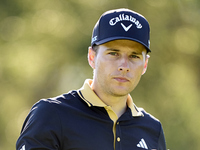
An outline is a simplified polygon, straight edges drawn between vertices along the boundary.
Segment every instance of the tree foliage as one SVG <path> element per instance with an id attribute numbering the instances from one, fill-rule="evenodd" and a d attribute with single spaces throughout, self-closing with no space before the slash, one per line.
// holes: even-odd
<path id="1" fill-rule="evenodd" d="M 166 137 L 167 147 L 173 150 L 200 149 L 200 132 L 197 131 L 200 124 L 198 117 L 200 113 L 199 91 L 200 87 L 200 46 L 199 42 L 200 36 L 200 14 L 199 10 L 200 6 L 200 1 L 196 0 L 125 0 L 61 0 L 8 0 L 0 2 L 0 94 L 0 149 L 9 150 L 15 148 L 15 143 L 20 133 L 22 124 L 32 105 L 40 99 L 56 96 L 81 87 L 85 78 L 92 78 L 92 70 L 89 66 L 87 60 L 87 50 L 90 43 L 92 30 L 96 22 L 102 13 L 110 9 L 121 8 L 128 8 L 137 11 L 146 17 L 150 24 L 151 28 L 151 49 L 152 51 L 147 73 L 142 78 L 140 83 L 136 89 L 131 93 L 137 106 L 141 106 L 147 111 L 151 113 L 162 122 Z"/>

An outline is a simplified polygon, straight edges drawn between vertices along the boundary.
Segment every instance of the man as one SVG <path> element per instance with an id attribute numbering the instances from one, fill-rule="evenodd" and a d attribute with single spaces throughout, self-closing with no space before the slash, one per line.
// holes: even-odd
<path id="1" fill-rule="evenodd" d="M 93 70 L 93 80 L 87 79 L 81 89 L 64 94 L 55 98 L 45 99 L 41 100 L 33 106 L 25 121 L 19 138 L 16 145 L 17 150 L 33 150 L 37 149 L 52 150 L 150 150 L 154 149 L 159 150 L 166 150 L 165 141 L 161 123 L 156 119 L 142 109 L 137 108 L 132 99 L 129 93 L 136 87 L 141 77 L 146 72 L 149 56 L 147 55 L 150 51 L 149 44 L 149 25 L 146 19 L 141 15 L 128 9 L 119 9 L 106 12 L 100 18 L 94 27 L 91 45 L 88 51 L 88 61 Z"/>

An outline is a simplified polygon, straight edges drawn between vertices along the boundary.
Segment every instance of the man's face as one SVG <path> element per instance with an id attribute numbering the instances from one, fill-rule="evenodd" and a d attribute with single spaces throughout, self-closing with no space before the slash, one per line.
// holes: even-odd
<path id="1" fill-rule="evenodd" d="M 104 44 L 100 45 L 98 49 L 98 52 L 94 52 L 91 48 L 89 51 L 88 59 L 90 64 L 94 70 L 93 83 L 92 87 L 95 92 L 111 95 L 114 96 L 124 96 L 131 92 L 137 85 L 141 77 L 141 75 L 145 72 L 147 65 L 148 59 L 146 56 L 146 51 L 145 47 L 137 42 L 129 40 L 115 40 Z"/>

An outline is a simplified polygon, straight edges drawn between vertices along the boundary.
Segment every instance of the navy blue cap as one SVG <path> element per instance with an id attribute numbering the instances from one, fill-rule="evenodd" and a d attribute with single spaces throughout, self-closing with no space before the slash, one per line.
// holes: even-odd
<path id="1" fill-rule="evenodd" d="M 122 39 L 126 39 L 135 41 L 144 45 L 147 50 L 147 52 L 150 52 L 150 29 L 148 21 L 140 14 L 131 10 L 122 8 L 123 9 L 117 9 L 108 11 L 103 14 L 97 22 L 93 30 L 93 33 L 92 37 L 91 46 L 104 44 L 105 43 L 113 40 Z"/>

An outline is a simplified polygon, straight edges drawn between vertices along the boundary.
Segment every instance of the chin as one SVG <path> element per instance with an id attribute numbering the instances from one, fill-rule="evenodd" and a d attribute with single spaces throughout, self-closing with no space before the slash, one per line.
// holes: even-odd
<path id="1" fill-rule="evenodd" d="M 131 91 L 130 90 L 118 89 L 117 90 L 113 90 L 112 93 L 112 95 L 114 95 L 118 97 L 123 96 L 124 96 L 128 95 Z"/>

